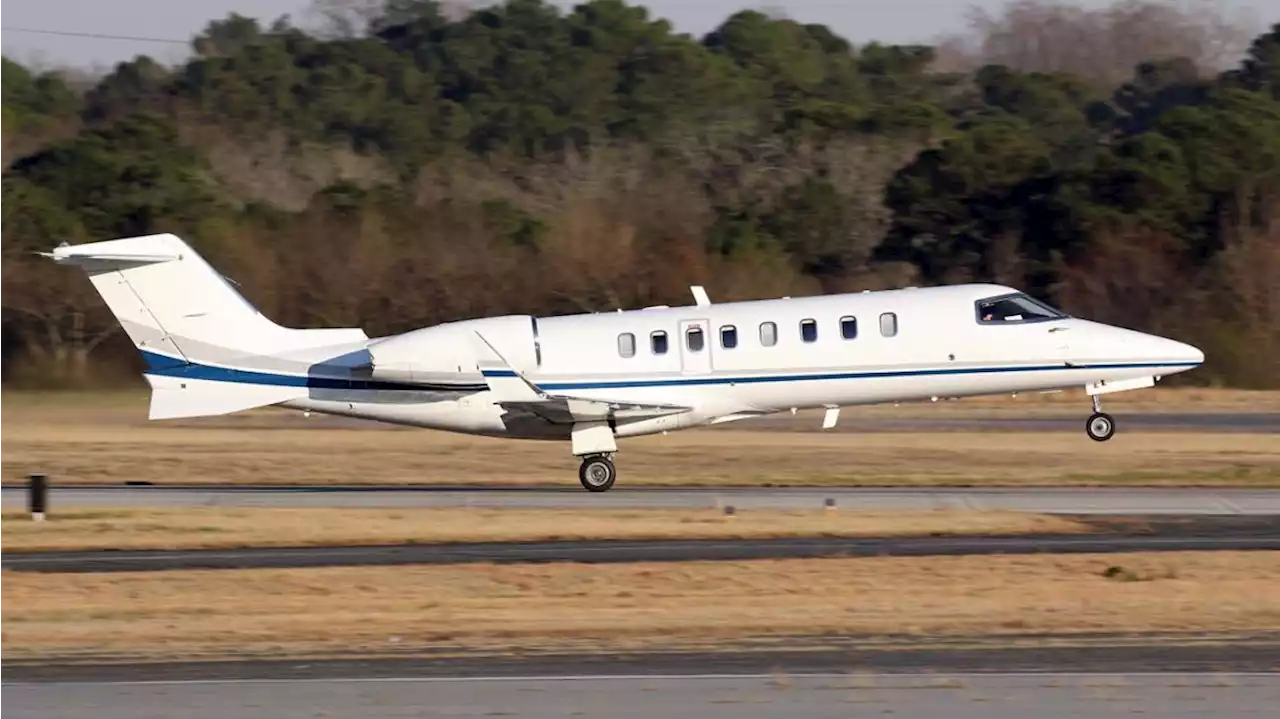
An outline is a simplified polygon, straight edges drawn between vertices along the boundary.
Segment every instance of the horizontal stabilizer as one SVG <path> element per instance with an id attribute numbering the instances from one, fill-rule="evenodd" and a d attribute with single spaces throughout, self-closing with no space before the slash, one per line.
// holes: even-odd
<path id="1" fill-rule="evenodd" d="M 182 254 L 164 242 L 164 235 L 150 235 L 150 237 L 119 239 L 111 241 L 82 244 L 61 244 L 51 252 L 40 252 L 40 256 L 50 258 L 60 265 L 85 265 L 94 262 L 113 265 L 151 265 L 157 262 L 171 262 L 182 260 Z"/>
<path id="2" fill-rule="evenodd" d="M 495 401 L 505 409 L 528 412 L 556 424 L 572 424 L 580 422 L 641 419 L 682 413 L 692 409 L 686 406 L 625 402 L 548 393 L 526 378 L 511 366 L 493 346 L 481 334 L 475 333 L 480 342 L 477 346 L 481 358 L 477 363 Z"/>
<path id="3" fill-rule="evenodd" d="M 153 420 L 185 418 L 222 415 L 307 397 L 308 390 L 304 387 L 264 385 L 226 382 L 146 374 L 152 389 L 149 419 Z"/>

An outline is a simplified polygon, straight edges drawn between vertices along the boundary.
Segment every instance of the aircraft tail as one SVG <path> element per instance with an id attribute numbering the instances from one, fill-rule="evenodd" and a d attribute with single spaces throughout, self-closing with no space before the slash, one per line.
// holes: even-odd
<path id="1" fill-rule="evenodd" d="M 45 254 L 59 263 L 80 266 L 147 362 L 146 376 L 153 389 L 150 417 L 154 419 L 216 415 L 307 397 L 309 365 L 365 344 L 367 337 L 361 329 L 298 330 L 282 327 L 264 316 L 182 239 L 172 234 L 157 234 L 76 245 L 62 245 Z"/>

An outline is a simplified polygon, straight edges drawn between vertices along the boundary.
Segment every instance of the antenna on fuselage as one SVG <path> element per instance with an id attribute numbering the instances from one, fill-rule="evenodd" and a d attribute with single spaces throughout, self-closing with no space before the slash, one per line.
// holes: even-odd
<path id="1" fill-rule="evenodd" d="M 708 306 L 712 304 L 706 291 L 703 286 L 689 286 L 694 297 L 696 306 Z"/>

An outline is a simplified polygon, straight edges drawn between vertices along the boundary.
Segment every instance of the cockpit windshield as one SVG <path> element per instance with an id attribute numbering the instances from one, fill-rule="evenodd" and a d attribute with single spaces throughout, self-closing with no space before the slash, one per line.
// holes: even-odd
<path id="1" fill-rule="evenodd" d="M 1066 314 L 1025 294 L 1016 293 L 979 300 L 976 304 L 978 322 L 985 324 L 999 324 L 1039 322 L 1067 318 Z"/>

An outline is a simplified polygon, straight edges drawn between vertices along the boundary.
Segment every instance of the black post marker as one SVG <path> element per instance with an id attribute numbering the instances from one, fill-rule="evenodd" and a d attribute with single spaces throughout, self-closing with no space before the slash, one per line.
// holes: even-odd
<path id="1" fill-rule="evenodd" d="M 29 505 L 32 521 L 44 521 L 47 504 L 47 476 L 39 473 L 28 474 L 29 484 Z"/>

